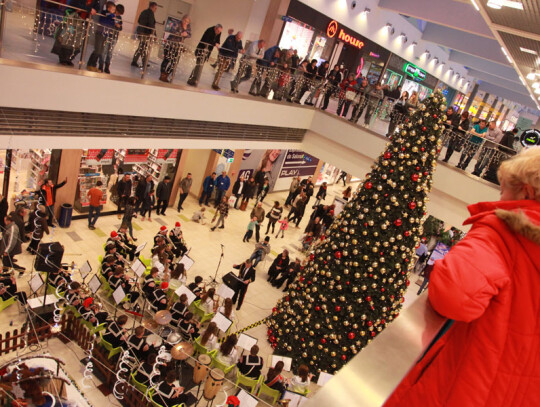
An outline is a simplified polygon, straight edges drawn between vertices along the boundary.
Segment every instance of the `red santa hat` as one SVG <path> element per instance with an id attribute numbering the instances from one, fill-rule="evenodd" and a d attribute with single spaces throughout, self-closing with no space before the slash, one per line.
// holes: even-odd
<path id="1" fill-rule="evenodd" d="M 168 289 L 169 285 L 168 282 L 162 282 L 161 285 L 161 289 L 165 290 Z"/>
<path id="2" fill-rule="evenodd" d="M 229 407 L 236 407 L 240 406 L 240 401 L 236 396 L 232 395 L 226 399 L 226 406 Z"/>
<path id="3" fill-rule="evenodd" d="M 111 238 L 114 238 L 118 236 L 118 233 L 116 231 L 112 231 L 110 235 Z"/>
<path id="4" fill-rule="evenodd" d="M 83 302 L 83 306 L 86 308 L 87 308 L 92 305 L 94 300 L 93 299 L 92 297 L 90 297 L 86 298 Z"/>
<path id="5" fill-rule="evenodd" d="M 181 227 L 181 223 L 180 222 L 176 222 L 175 225 L 175 227 Z"/>
<path id="6" fill-rule="evenodd" d="M 167 230 L 167 227 L 164 225 L 160 227 L 160 231 L 162 232 Z"/>

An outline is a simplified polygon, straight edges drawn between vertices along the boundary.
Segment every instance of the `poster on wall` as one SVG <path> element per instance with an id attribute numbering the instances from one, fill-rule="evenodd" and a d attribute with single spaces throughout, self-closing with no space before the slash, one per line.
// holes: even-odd
<path id="1" fill-rule="evenodd" d="M 126 152 L 124 160 L 124 164 L 128 164 L 146 162 L 148 157 L 149 151 L 148 149 L 127 149 Z"/>
<path id="2" fill-rule="evenodd" d="M 175 164 L 178 156 L 178 149 L 159 149 L 157 150 L 156 159 L 156 163 L 161 164 L 167 163 L 170 164 Z"/>
<path id="3" fill-rule="evenodd" d="M 319 159 L 301 150 L 287 150 L 282 166 L 279 172 L 279 177 L 274 188 L 276 190 L 284 190 L 289 188 L 292 177 L 300 176 L 300 177 L 304 178 L 315 175 L 316 170 L 319 162 Z"/>
<path id="4" fill-rule="evenodd" d="M 277 149 L 261 150 L 250 150 L 246 149 L 242 158 L 242 163 L 239 172 L 239 176 L 242 176 L 246 179 L 254 177 L 257 172 L 261 171 L 269 181 L 269 191 L 272 191 L 279 177 L 279 172 L 285 156 L 286 150 Z"/>
<path id="5" fill-rule="evenodd" d="M 89 149 L 87 152 L 86 163 L 88 166 L 107 165 L 111 165 L 113 161 L 114 153 L 114 149 Z"/>

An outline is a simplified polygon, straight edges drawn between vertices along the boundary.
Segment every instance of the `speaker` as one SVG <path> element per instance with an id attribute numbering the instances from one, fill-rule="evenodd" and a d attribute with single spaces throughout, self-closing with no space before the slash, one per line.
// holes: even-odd
<path id="1" fill-rule="evenodd" d="M 35 270 L 45 272 L 49 272 L 60 269 L 64 252 L 64 247 L 58 242 L 53 242 L 51 243 L 43 243 L 38 246 L 38 252 L 35 261 Z"/>

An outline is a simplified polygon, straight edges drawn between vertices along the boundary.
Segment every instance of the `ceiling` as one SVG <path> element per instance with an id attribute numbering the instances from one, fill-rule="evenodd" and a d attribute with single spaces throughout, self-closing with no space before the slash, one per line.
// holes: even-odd
<path id="1" fill-rule="evenodd" d="M 422 40 L 430 42 L 451 50 L 449 60 L 464 65 L 468 70 L 469 76 L 476 78 L 479 88 L 497 96 L 529 107 L 533 113 L 540 115 L 538 96 L 533 93 L 532 82 L 525 78 L 533 68 L 538 68 L 540 77 L 540 0 L 519 0 L 523 5 L 523 10 L 504 7 L 498 10 L 486 6 L 489 0 L 474 0 L 480 9 L 477 11 L 470 0 L 379 0 L 379 7 L 402 15 L 422 31 Z M 523 52 L 520 47 L 535 51 L 537 55 Z M 506 49 L 512 62 L 504 55 L 501 47 Z"/>

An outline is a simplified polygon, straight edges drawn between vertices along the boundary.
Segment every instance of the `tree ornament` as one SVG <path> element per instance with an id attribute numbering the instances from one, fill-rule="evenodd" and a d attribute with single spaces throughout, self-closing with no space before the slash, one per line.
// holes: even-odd
<path id="1" fill-rule="evenodd" d="M 415 173 L 414 172 L 411 176 L 412 181 L 417 182 L 419 178 L 419 174 Z"/>
<path id="2" fill-rule="evenodd" d="M 413 202 L 410 202 L 408 206 L 409 206 L 409 209 L 414 210 L 416 208 L 416 204 L 413 200 Z"/>
<path id="3" fill-rule="evenodd" d="M 398 227 L 402 225 L 402 221 L 401 219 L 397 219 L 394 221 L 394 225 Z"/>

